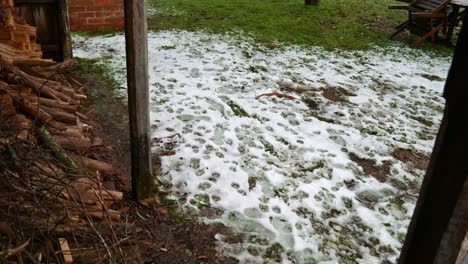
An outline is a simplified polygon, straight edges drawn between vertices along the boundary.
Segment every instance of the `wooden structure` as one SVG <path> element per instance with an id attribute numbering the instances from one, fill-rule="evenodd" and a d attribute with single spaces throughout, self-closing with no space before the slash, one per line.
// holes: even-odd
<path id="1" fill-rule="evenodd" d="M 41 49 L 44 53 L 44 57 L 53 59 L 57 61 L 63 61 L 72 58 L 72 52 L 70 31 L 67 0 L 15 0 L 15 11 L 16 15 L 23 18 L 28 24 L 37 28 L 37 43 L 41 45 Z"/>
<path id="2" fill-rule="evenodd" d="M 468 0 L 451 0 L 450 5 L 452 10 L 449 15 L 448 17 L 448 21 L 449 23 L 446 35 L 446 40 L 447 44 L 451 46 L 452 44 L 452 39 L 454 28 L 458 26 L 458 25 L 462 20 L 465 15 L 466 15 L 468 6 Z"/>
<path id="3" fill-rule="evenodd" d="M 468 106 L 466 102 L 468 98 L 468 76 L 465 71 L 468 67 L 468 16 L 465 16 L 463 26 L 458 41 L 450 71 L 446 83 L 444 95 L 446 99 L 446 107 L 441 127 L 438 134 L 428 170 L 424 179 L 416 207 L 399 261 L 400 264 L 425 263 L 439 263 L 444 264 L 455 263 L 459 254 L 462 242 L 468 229 L 468 163 L 466 162 L 468 145 L 468 128 L 465 121 L 468 115 Z"/>
<path id="4" fill-rule="evenodd" d="M 132 186 L 134 197 L 139 200 L 146 199 L 153 195 L 153 191 L 154 179 L 152 175 L 150 144 L 149 95 L 148 60 L 147 26 L 146 13 L 146 0 L 124 0 L 125 16 L 126 47 L 127 59 L 128 102 L 130 122 L 131 155 L 132 163 Z"/>
<path id="5" fill-rule="evenodd" d="M 407 28 L 411 33 L 421 36 L 413 45 L 418 45 L 427 39 L 432 37 L 432 41 L 435 42 L 438 32 L 442 30 L 446 30 L 448 23 L 447 12 L 446 10 L 447 6 L 450 2 L 450 0 L 417 0 L 406 6 L 389 6 L 390 9 L 402 9 L 408 11 L 408 20 L 399 25 L 391 36 L 392 39 Z M 408 2 L 407 0 L 403 0 L 403 2 Z"/>

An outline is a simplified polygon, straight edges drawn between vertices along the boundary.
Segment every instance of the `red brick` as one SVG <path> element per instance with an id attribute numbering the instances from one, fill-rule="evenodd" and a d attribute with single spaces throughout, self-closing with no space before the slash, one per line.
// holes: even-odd
<path id="1" fill-rule="evenodd" d="M 93 6 L 88 6 L 86 7 L 86 11 L 100 11 L 105 10 L 108 8 L 105 6 L 99 6 L 91 5 Z"/>
<path id="2" fill-rule="evenodd" d="M 85 30 L 92 30 L 107 29 L 111 28 L 116 29 L 122 29 L 124 26 L 124 21 L 123 0 L 69 0 L 69 8 L 71 27 L 73 31 L 78 29 Z"/>
<path id="3" fill-rule="evenodd" d="M 105 19 L 100 17 L 96 18 L 87 18 L 86 20 L 86 24 L 90 25 L 93 24 L 103 24 L 105 21 Z"/>
<path id="4" fill-rule="evenodd" d="M 80 1 L 76 1 L 76 5 L 74 6 L 84 6 L 82 7 L 90 6 L 95 4 L 95 1 L 93 0 L 78 0 Z"/>
<path id="5" fill-rule="evenodd" d="M 94 18 L 95 16 L 95 12 L 80 12 L 79 14 L 78 12 L 78 17 L 81 18 Z"/>
<path id="6" fill-rule="evenodd" d="M 70 14 L 72 15 L 78 12 L 82 12 L 87 10 L 86 9 L 85 7 L 77 6 L 70 6 L 69 9 Z"/>
<path id="7" fill-rule="evenodd" d="M 111 3 L 111 1 L 109 0 L 95 0 L 95 4 L 100 5 L 107 5 Z"/>

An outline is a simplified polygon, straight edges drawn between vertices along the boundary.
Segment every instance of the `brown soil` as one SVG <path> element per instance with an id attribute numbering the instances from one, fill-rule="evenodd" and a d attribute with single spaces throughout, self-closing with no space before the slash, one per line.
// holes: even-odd
<path id="1" fill-rule="evenodd" d="M 324 97 L 331 101 L 336 102 L 343 101 L 343 94 L 335 88 L 329 87 L 325 89 L 324 89 L 322 93 Z"/>
<path id="2" fill-rule="evenodd" d="M 126 198 L 120 207 L 126 209 L 126 228 L 128 228 L 128 237 L 139 255 L 139 260 L 144 263 L 237 263 L 236 259 L 219 257 L 215 244 L 217 240 L 213 237 L 218 233 L 229 234 L 227 227 L 213 225 L 209 226 L 197 223 L 195 219 L 190 219 L 186 216 L 176 213 L 177 209 L 172 205 L 165 205 L 157 200 L 153 203 L 143 205 L 130 199 L 131 182 L 130 177 L 130 161 L 128 123 L 127 107 L 121 101 L 102 89 L 99 81 L 91 80 L 84 75 L 84 79 L 90 100 L 88 115 L 93 119 L 96 133 L 103 138 L 105 146 L 95 151 L 96 158 L 102 158 L 106 160 L 112 160 L 115 165 L 119 166 L 120 175 L 114 179 L 109 179 L 115 182 L 116 189 L 126 193 Z M 160 164 L 159 158 L 155 157 L 153 164 L 155 175 L 159 175 Z"/>
<path id="3" fill-rule="evenodd" d="M 429 162 L 429 157 L 425 155 L 418 153 L 413 152 L 412 150 L 406 149 L 396 149 L 393 153 L 392 155 L 397 159 L 405 163 L 409 163 L 413 165 L 416 168 L 422 170 L 426 170 L 427 167 Z"/>
<path id="4" fill-rule="evenodd" d="M 309 97 L 305 97 L 307 98 L 303 98 L 302 101 L 307 105 L 309 109 L 313 110 L 317 110 L 319 108 L 319 104 L 316 101 Z"/>
<path id="5" fill-rule="evenodd" d="M 373 160 L 366 159 L 360 158 L 354 154 L 350 152 L 350 159 L 355 162 L 360 166 L 362 167 L 365 174 L 372 176 L 381 182 L 385 182 L 390 173 L 390 167 L 391 163 L 389 161 L 385 161 L 382 166 L 377 166 L 375 161 Z"/>

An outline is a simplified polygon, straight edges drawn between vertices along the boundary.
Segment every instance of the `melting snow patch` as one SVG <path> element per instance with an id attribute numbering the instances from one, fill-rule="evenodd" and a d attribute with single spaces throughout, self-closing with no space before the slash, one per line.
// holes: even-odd
<path id="1" fill-rule="evenodd" d="M 185 202 L 185 206 L 199 212 L 211 208 L 214 213 L 203 218 L 208 222 L 221 222 L 241 233 L 244 242 L 239 244 L 224 243 L 223 236 L 219 236 L 224 252 L 246 263 L 276 262 L 315 263 L 342 263 L 347 261 L 365 263 L 396 262 L 414 206 L 418 188 L 424 173 L 413 164 L 394 158 L 396 149 L 406 149 L 423 157 L 430 155 L 444 106 L 442 90 L 450 59 L 411 49 L 397 47 L 379 48 L 369 51 L 328 51 L 313 47 L 287 46 L 271 49 L 239 36 L 215 35 L 198 32 L 170 31 L 149 34 L 149 53 L 152 133 L 159 146 L 170 140 L 172 155 L 162 157 L 163 178 L 173 184 L 173 193 Z M 84 39 L 76 36 L 75 56 L 104 58 L 115 71 L 115 77 L 125 85 L 124 36 L 118 35 Z M 259 96 L 266 93 L 295 97 Z M 154 151 L 168 152 L 158 147 Z"/>

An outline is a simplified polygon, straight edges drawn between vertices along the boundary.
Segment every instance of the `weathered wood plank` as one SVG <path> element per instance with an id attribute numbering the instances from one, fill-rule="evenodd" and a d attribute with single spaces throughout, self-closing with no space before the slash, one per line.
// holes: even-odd
<path id="1" fill-rule="evenodd" d="M 70 22 L 68 8 L 68 1 L 66 0 L 58 0 L 58 9 L 59 23 L 60 39 L 62 51 L 62 58 L 64 61 L 70 59 L 72 59 L 73 56 L 72 51 L 72 45 L 70 29 Z"/>
<path id="2" fill-rule="evenodd" d="M 132 185 L 134 198 L 141 200 L 148 198 L 153 195 L 153 191 L 154 181 L 152 173 L 149 135 L 150 131 L 149 116 L 149 92 L 148 69 L 148 53 L 147 32 L 146 9 L 146 0 L 140 0 L 134 1 L 130 0 L 124 0 L 125 13 L 127 68 L 128 96 L 128 102 L 130 122 L 131 155 L 132 165 Z"/>

